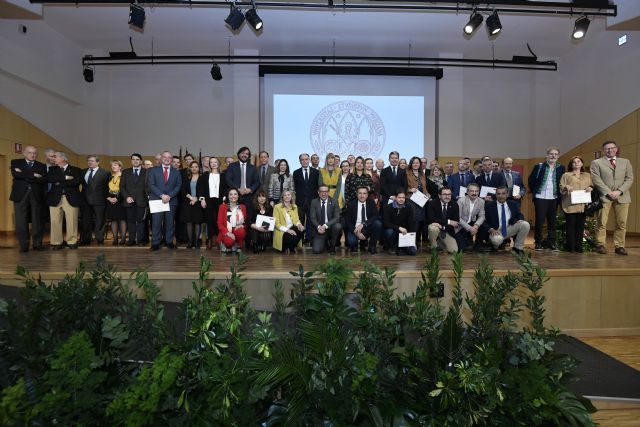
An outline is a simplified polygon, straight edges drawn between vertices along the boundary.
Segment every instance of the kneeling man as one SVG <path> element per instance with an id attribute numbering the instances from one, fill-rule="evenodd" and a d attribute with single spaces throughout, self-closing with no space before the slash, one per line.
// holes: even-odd
<path id="1" fill-rule="evenodd" d="M 325 248 L 330 253 L 335 253 L 335 249 L 336 241 L 342 230 L 342 226 L 340 222 L 340 208 L 338 203 L 329 197 L 329 187 L 323 184 L 318 187 L 318 198 L 312 199 L 310 207 L 310 214 L 312 245 L 312 250 L 315 255 L 324 252 Z"/>
<path id="2" fill-rule="evenodd" d="M 348 204 L 346 221 L 347 227 L 347 244 L 352 252 L 356 252 L 359 242 L 361 250 L 364 250 L 368 242 L 369 251 L 372 255 L 377 253 L 376 247 L 382 231 L 382 223 L 377 209 L 374 202 L 368 198 L 368 187 L 359 187 L 357 190 L 357 200 L 353 200 Z"/>
<path id="3" fill-rule="evenodd" d="M 508 190 L 506 186 L 501 186 L 496 189 L 496 201 L 489 202 L 485 206 L 485 212 L 486 222 L 489 228 L 489 239 L 494 249 L 498 248 L 506 238 L 515 237 L 515 241 L 513 251 L 519 254 L 523 252 L 525 241 L 530 229 L 530 224 L 525 220 L 516 202 L 508 199 Z"/>

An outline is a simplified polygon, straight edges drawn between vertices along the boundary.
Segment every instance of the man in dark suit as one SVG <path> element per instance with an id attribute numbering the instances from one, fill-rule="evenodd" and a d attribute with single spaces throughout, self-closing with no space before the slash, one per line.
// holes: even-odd
<path id="1" fill-rule="evenodd" d="M 94 155 L 88 155 L 87 162 L 88 167 L 82 171 L 82 190 L 85 200 L 82 207 L 82 222 L 81 245 L 91 245 L 92 233 L 93 231 L 98 245 L 104 244 L 105 228 L 105 217 L 106 199 L 108 192 L 108 182 L 110 178 L 110 173 L 99 167 L 99 157 Z"/>
<path id="2" fill-rule="evenodd" d="M 312 199 L 310 207 L 310 218 L 312 242 L 312 250 L 315 255 L 323 252 L 326 248 L 329 253 L 335 253 L 336 240 L 342 231 L 342 226 L 340 220 L 340 208 L 338 203 L 329 197 L 329 187 L 323 184 L 318 187 L 318 198 Z"/>
<path id="3" fill-rule="evenodd" d="M 395 199 L 392 203 L 388 204 L 383 207 L 385 211 L 383 224 L 384 228 L 384 237 L 386 241 L 386 245 L 389 249 L 389 254 L 395 255 L 399 255 L 402 251 L 411 256 L 415 256 L 418 248 L 414 246 L 399 248 L 399 238 L 400 234 L 404 235 L 414 231 L 415 225 L 413 210 L 406 202 L 406 195 L 403 190 L 399 189 L 395 195 Z"/>
<path id="4" fill-rule="evenodd" d="M 489 228 L 489 239 L 494 249 L 497 250 L 506 238 L 514 237 L 514 244 L 513 251 L 519 254 L 523 253 L 525 241 L 530 229 L 529 223 L 525 221 L 517 202 L 508 199 L 508 190 L 506 186 L 501 186 L 496 189 L 496 201 L 489 202 L 485 206 L 485 215 L 486 223 Z"/>
<path id="5" fill-rule="evenodd" d="M 368 244 L 369 252 L 373 255 L 377 253 L 376 247 L 382 232 L 382 223 L 377 209 L 374 202 L 368 198 L 368 187 L 361 187 L 357 189 L 357 200 L 352 200 L 348 205 L 346 215 L 346 225 L 347 231 L 346 242 L 352 253 L 356 252 L 359 244 L 362 252 Z"/>
<path id="6" fill-rule="evenodd" d="M 455 237 L 455 229 L 459 224 L 459 211 L 458 204 L 452 200 L 452 192 L 449 187 L 445 186 L 439 189 L 439 198 L 429 200 L 426 213 L 427 219 L 429 240 L 432 249 L 440 247 L 444 248 L 449 253 L 453 253 L 458 251 L 458 246 Z"/>
<path id="7" fill-rule="evenodd" d="M 14 204 L 15 229 L 21 252 L 27 252 L 29 248 L 29 221 L 32 225 L 31 232 L 34 251 L 46 249 L 42 244 L 43 226 L 43 214 L 45 194 L 44 178 L 46 174 L 46 166 L 36 160 L 38 152 L 36 146 L 28 145 L 23 148 L 23 158 L 11 160 L 11 172 L 13 179 L 10 199 Z"/>
<path id="8" fill-rule="evenodd" d="M 399 159 L 399 154 L 396 150 L 389 153 L 389 160 L 390 164 L 388 167 L 384 168 L 380 177 L 380 184 L 381 206 L 387 205 L 389 199 L 394 200 L 396 192 L 400 189 L 407 191 L 407 180 L 406 171 L 398 167 Z"/>
<path id="9" fill-rule="evenodd" d="M 460 159 L 458 162 L 458 171 L 450 176 L 448 180 L 448 184 L 452 191 L 453 197 L 452 195 L 453 201 L 465 196 L 460 194 L 460 187 L 467 188 L 468 184 L 475 183 L 475 178 L 469 170 L 469 165 L 465 159 Z"/>
<path id="10" fill-rule="evenodd" d="M 482 162 L 482 171 L 476 179 L 476 183 L 480 186 L 482 193 L 482 187 L 491 187 L 496 188 L 505 185 L 504 177 L 501 173 L 493 171 L 493 161 L 490 157 L 485 157 Z M 493 200 L 492 196 L 487 196 L 484 201 L 489 201 Z"/>
<path id="11" fill-rule="evenodd" d="M 546 247 L 555 251 L 559 250 L 556 241 L 556 214 L 561 195 L 559 186 L 560 180 L 565 171 L 564 165 L 558 164 L 559 153 L 559 149 L 555 147 L 550 147 L 547 151 L 547 158 L 545 162 L 539 163 L 534 167 L 528 179 L 528 184 L 533 196 L 533 200 L 535 211 L 535 229 L 534 233 L 535 245 L 535 251 L 541 251 Z M 547 239 L 543 240 L 543 227 L 546 219 L 547 226 Z"/>
<path id="12" fill-rule="evenodd" d="M 126 208 L 127 216 L 127 227 L 129 234 L 127 246 L 142 245 L 146 234 L 145 223 L 144 219 L 146 210 L 148 206 L 148 201 L 146 181 L 146 171 L 142 166 L 142 158 L 140 154 L 135 153 L 131 155 L 131 165 L 133 166 L 122 171 L 120 189 L 124 207 Z"/>
<path id="13" fill-rule="evenodd" d="M 157 166 L 147 171 L 148 190 L 149 194 L 149 200 L 161 200 L 163 204 L 169 204 L 169 210 L 160 212 L 152 213 L 152 241 L 151 250 L 155 251 L 159 249 L 160 242 L 162 238 L 162 225 L 164 220 L 165 228 L 164 233 L 167 248 L 172 249 L 176 249 L 174 242 L 174 222 L 175 214 L 178 203 L 178 196 L 181 189 L 182 181 L 179 170 L 172 167 L 172 163 L 173 155 L 168 151 L 163 151 L 161 159 L 161 166 Z"/>
<path id="14" fill-rule="evenodd" d="M 79 187 L 82 181 L 82 171 L 78 168 L 68 164 L 68 156 L 63 152 L 56 152 L 56 166 L 50 168 L 45 178 L 47 182 L 52 184 L 51 189 L 47 194 L 46 201 L 50 211 L 51 233 L 51 237 L 50 242 L 53 250 L 64 249 L 63 245 L 62 220 L 64 215 L 66 226 L 66 243 L 70 249 L 78 249 L 78 223 L 79 209 L 83 205 L 84 200 Z"/>
<path id="15" fill-rule="evenodd" d="M 308 241 L 310 237 L 310 225 L 307 220 L 309 213 L 310 204 L 317 194 L 319 179 L 319 171 L 309 166 L 310 158 L 308 154 L 304 153 L 299 155 L 299 161 L 302 166 L 293 172 L 293 176 L 295 192 L 295 201 L 299 211 L 299 218 L 302 224 L 306 225 L 306 240 Z"/>
<path id="16" fill-rule="evenodd" d="M 513 159 L 507 156 L 502 162 L 502 173 L 505 179 L 505 184 L 508 189 L 508 200 L 515 200 L 520 208 L 522 198 L 525 195 L 526 191 L 521 174 L 518 172 L 512 170 L 513 164 Z M 516 184 L 519 188 L 519 192 L 514 195 L 513 190 Z"/>
<path id="17" fill-rule="evenodd" d="M 275 167 L 269 164 L 270 157 L 268 152 L 264 151 L 260 151 L 259 156 L 259 165 L 257 166 L 258 172 L 260 179 L 260 189 L 268 194 L 268 189 L 271 175 L 276 172 Z"/>
<path id="18" fill-rule="evenodd" d="M 242 147 L 237 151 L 238 161 L 229 164 L 225 172 L 225 180 L 228 188 L 237 188 L 240 195 L 240 202 L 244 203 L 249 217 L 251 216 L 253 194 L 260 188 L 260 178 L 256 169 L 250 162 L 251 152 L 248 147 Z"/>

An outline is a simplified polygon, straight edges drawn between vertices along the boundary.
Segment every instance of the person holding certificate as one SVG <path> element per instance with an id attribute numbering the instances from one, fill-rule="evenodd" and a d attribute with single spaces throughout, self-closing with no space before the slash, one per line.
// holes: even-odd
<path id="1" fill-rule="evenodd" d="M 586 216 L 584 212 L 585 208 L 585 203 L 581 203 L 576 200 L 579 193 L 590 193 L 592 190 L 592 184 L 591 175 L 584 171 L 584 162 L 580 156 L 575 156 L 570 159 L 567 169 L 567 172 L 563 174 L 560 181 L 561 201 L 561 206 L 565 214 L 566 222 L 566 247 L 569 252 L 583 252 L 582 244 L 585 226 L 585 222 Z"/>
<path id="2" fill-rule="evenodd" d="M 218 240 L 221 252 L 225 253 L 232 252 L 240 252 L 244 246 L 244 242 L 247 234 L 247 211 L 245 205 L 240 202 L 240 193 L 238 189 L 232 187 L 227 190 L 226 201 L 219 206 L 218 217 L 218 227 L 219 231 Z"/>
<path id="3" fill-rule="evenodd" d="M 399 242 L 400 236 L 409 237 L 408 234 L 413 234 L 415 222 L 413 215 L 413 209 L 406 203 L 406 193 L 401 189 L 396 192 L 393 202 L 384 206 L 384 236 L 390 254 L 395 255 L 400 255 Z M 417 251 L 414 237 L 413 245 L 402 247 L 407 255 L 415 256 Z M 418 160 L 419 164 L 419 158 L 413 157 Z M 413 158 L 410 164 L 413 164 Z"/>
<path id="4" fill-rule="evenodd" d="M 426 195 L 430 198 L 436 197 L 438 192 L 438 186 L 424 175 L 421 168 L 422 166 L 420 158 L 413 156 L 409 162 L 409 168 L 407 172 L 407 191 L 406 198 L 410 199 L 412 195 L 418 191 Z M 424 204 L 421 206 L 416 202 L 409 200 L 408 205 L 413 211 L 413 219 L 415 223 L 412 228 L 416 233 L 416 246 L 421 241 L 428 243 L 428 237 L 426 227 L 426 209 Z"/>
<path id="5" fill-rule="evenodd" d="M 253 213 L 250 227 L 251 239 L 253 247 L 253 253 L 264 252 L 272 237 L 272 233 L 269 229 L 269 224 L 263 221 L 259 222 L 257 221 L 258 217 L 273 217 L 273 209 L 268 200 L 266 192 L 263 190 L 259 190 L 256 194 L 253 203 Z"/>

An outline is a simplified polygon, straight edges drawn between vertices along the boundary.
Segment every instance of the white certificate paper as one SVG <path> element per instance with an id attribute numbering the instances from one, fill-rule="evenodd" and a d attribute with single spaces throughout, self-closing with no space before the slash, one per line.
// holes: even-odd
<path id="1" fill-rule="evenodd" d="M 571 197 L 571 204 L 591 203 L 591 193 L 584 190 L 575 190 L 570 193 Z"/>
<path id="2" fill-rule="evenodd" d="M 484 198 L 490 193 L 495 194 L 496 190 L 496 188 L 494 187 L 482 186 L 481 189 L 480 194 L 480 198 Z"/>
<path id="3" fill-rule="evenodd" d="M 514 184 L 513 187 L 512 193 L 512 197 L 518 196 L 520 194 L 520 190 L 521 190 L 520 186 Z"/>
<path id="4" fill-rule="evenodd" d="M 417 204 L 421 207 L 425 207 L 424 206 L 429 199 L 429 197 L 423 193 L 418 190 L 416 190 L 411 197 L 410 200 Z"/>
<path id="5" fill-rule="evenodd" d="M 268 223 L 268 231 L 274 231 L 275 225 L 275 219 L 276 218 L 258 214 L 256 217 L 256 223 L 254 223 L 258 226 L 262 226 L 264 223 Z"/>
<path id="6" fill-rule="evenodd" d="M 149 205 L 150 213 L 153 214 L 153 213 L 168 212 L 170 211 L 170 203 L 165 203 L 164 204 L 162 200 L 149 200 Z"/>
<path id="7" fill-rule="evenodd" d="M 409 232 L 405 234 L 399 233 L 399 236 L 398 247 L 412 247 L 416 246 L 416 233 L 414 232 Z"/>
<path id="8" fill-rule="evenodd" d="M 467 193 L 467 187 L 463 186 L 460 186 L 459 194 L 459 198 L 465 197 Z"/>

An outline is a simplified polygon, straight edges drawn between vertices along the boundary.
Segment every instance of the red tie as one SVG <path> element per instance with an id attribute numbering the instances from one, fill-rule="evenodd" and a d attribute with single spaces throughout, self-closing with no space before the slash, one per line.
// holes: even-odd
<path id="1" fill-rule="evenodd" d="M 168 180 L 169 173 L 168 171 L 168 167 L 164 167 L 164 183 L 167 184 Z"/>
<path id="2" fill-rule="evenodd" d="M 616 168 L 616 159 L 614 158 L 612 158 L 609 160 L 611 164 L 614 169 Z"/>

